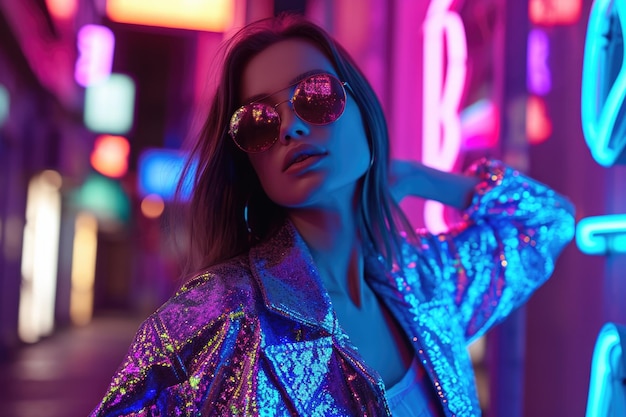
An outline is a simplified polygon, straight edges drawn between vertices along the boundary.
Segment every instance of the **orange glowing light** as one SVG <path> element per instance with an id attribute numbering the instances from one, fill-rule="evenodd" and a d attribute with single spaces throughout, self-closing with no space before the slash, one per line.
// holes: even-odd
<path id="1" fill-rule="evenodd" d="M 528 140 L 530 144 L 535 145 L 545 141 L 552 135 L 552 124 L 548 114 L 546 104 L 542 98 L 535 96 L 530 96 L 527 102 L 526 117 L 526 128 Z"/>
<path id="2" fill-rule="evenodd" d="M 76 13 L 78 5 L 76 0 L 45 0 L 49 13 L 54 17 L 63 20 L 68 20 L 74 17 Z"/>
<path id="3" fill-rule="evenodd" d="M 126 174 L 128 167 L 128 158 L 130 151 L 130 146 L 128 140 L 121 136 L 103 135 L 95 139 L 94 149 L 91 154 L 90 160 L 94 169 L 103 175 L 114 178 L 119 178 Z"/>
<path id="4" fill-rule="evenodd" d="M 163 199 L 159 196 L 155 194 L 150 194 L 143 199 L 141 203 L 141 211 L 144 216 L 148 218 L 155 219 L 159 217 L 163 212 L 165 207 Z"/>
<path id="5" fill-rule="evenodd" d="M 532 23 L 538 25 L 545 25 L 547 26 L 572 24 L 578 22 L 581 16 L 582 4 L 582 0 L 529 0 L 529 18 Z"/>
<path id="6" fill-rule="evenodd" d="M 217 32 L 225 32 L 232 24 L 235 12 L 234 0 L 107 0 L 106 7 L 107 16 L 112 20 L 120 22 L 145 25 Z"/>

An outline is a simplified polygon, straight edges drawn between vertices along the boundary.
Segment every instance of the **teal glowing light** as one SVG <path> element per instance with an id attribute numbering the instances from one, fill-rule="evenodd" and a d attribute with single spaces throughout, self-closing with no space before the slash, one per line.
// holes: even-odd
<path id="1" fill-rule="evenodd" d="M 134 82 L 130 77 L 120 74 L 111 74 L 107 79 L 87 87 L 85 97 L 84 121 L 87 128 L 95 132 L 124 135 L 131 129 L 134 116 L 135 86 Z"/>
<path id="2" fill-rule="evenodd" d="M 592 4 L 587 30 L 583 66 L 581 109 L 582 125 L 584 136 L 593 157 L 601 165 L 608 167 L 620 162 L 625 163 L 626 133 L 625 101 L 626 97 L 626 63 L 624 59 L 623 35 L 626 31 L 626 1 L 597 0 Z"/>
<path id="3" fill-rule="evenodd" d="M 76 191 L 73 196 L 73 202 L 80 208 L 88 211 L 92 213 L 100 220 L 112 220 L 124 222 L 130 219 L 130 202 L 129 198 L 118 181 L 94 173 L 88 176 L 81 188 Z"/>
<path id="4" fill-rule="evenodd" d="M 10 98 L 8 90 L 4 86 L 0 84 L 0 127 L 3 126 L 8 117 L 9 113 L 10 103 Z"/>
<path id="5" fill-rule="evenodd" d="M 610 253 L 626 253 L 626 214 L 618 214 L 583 218 L 577 225 L 576 236 L 577 247 L 584 253 L 592 255 L 602 255 Z"/>
<path id="6" fill-rule="evenodd" d="M 623 354 L 626 347 L 626 327 L 617 325 L 613 323 L 606 323 L 600 330 L 593 353 L 587 406 L 586 417 L 595 417 L 622 416 L 626 415 L 626 387 L 624 383 L 626 376 L 626 359 Z"/>

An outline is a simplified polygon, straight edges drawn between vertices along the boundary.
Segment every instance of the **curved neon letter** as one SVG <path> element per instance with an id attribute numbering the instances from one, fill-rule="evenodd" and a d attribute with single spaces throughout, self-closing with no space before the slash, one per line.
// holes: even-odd
<path id="1" fill-rule="evenodd" d="M 429 6 L 424 23 L 424 50 L 423 63 L 424 67 L 423 90 L 423 161 L 426 165 L 448 171 L 453 168 L 461 148 L 461 124 L 459 108 L 466 79 L 467 46 L 464 25 L 458 13 L 451 11 L 450 7 L 454 0 L 433 0 Z M 428 229 L 435 233 L 444 231 L 448 228 L 443 216 L 443 207 L 439 202 L 428 201 L 425 206 L 424 220 Z"/>
<path id="2" fill-rule="evenodd" d="M 622 1 L 604 0 L 596 0 L 592 6 L 587 30 L 583 66 L 581 113 L 584 136 L 594 158 L 599 164 L 607 167 L 621 161 L 626 147 L 626 118 L 623 113 L 626 96 L 626 68 L 623 50 L 623 34 L 626 30 L 626 3 Z M 615 49 L 621 47 L 621 51 Z"/>

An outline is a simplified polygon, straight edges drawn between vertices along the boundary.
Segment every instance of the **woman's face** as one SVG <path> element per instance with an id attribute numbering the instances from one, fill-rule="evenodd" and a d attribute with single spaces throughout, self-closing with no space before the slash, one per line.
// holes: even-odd
<path id="1" fill-rule="evenodd" d="M 356 103 L 346 87 L 347 96 L 345 110 L 339 119 L 327 125 L 314 125 L 302 120 L 294 113 L 291 103 L 287 102 L 292 96 L 296 86 L 289 87 L 298 76 L 313 71 L 337 74 L 330 61 L 316 46 L 304 40 L 292 39 L 279 42 L 269 47 L 251 59 L 243 71 L 241 98 L 243 103 L 248 103 L 251 97 L 272 94 L 266 102 L 271 105 L 281 104 L 276 108 L 281 120 L 279 138 L 270 149 L 260 153 L 247 154 L 267 196 L 278 205 L 289 208 L 305 208 L 326 207 L 344 199 L 352 201 L 358 180 L 363 176 L 369 167 L 370 151 L 361 115 Z"/>

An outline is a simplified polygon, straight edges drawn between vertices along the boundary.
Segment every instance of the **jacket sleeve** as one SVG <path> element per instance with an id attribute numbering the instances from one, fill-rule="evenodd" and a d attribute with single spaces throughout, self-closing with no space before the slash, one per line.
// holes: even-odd
<path id="1" fill-rule="evenodd" d="M 458 316 L 468 342 L 482 334 L 526 301 L 533 291 L 548 279 L 554 270 L 556 259 L 574 235 L 574 207 L 568 200 L 548 187 L 495 160 L 481 160 L 467 171 L 479 179 L 471 205 L 463 212 L 463 220 L 448 232 L 438 235 L 433 235 L 426 232 L 420 234 L 419 258 L 427 262 L 431 277 L 437 282 L 430 283 L 452 300 L 458 311 Z"/>
<path id="2" fill-rule="evenodd" d="M 168 388 L 174 386 L 183 379 L 182 370 L 175 356 L 158 330 L 156 323 L 158 319 L 153 315 L 140 326 L 125 358 L 112 379 L 111 383 L 101 403 L 92 413 L 92 417 L 133 416 L 147 416 L 158 415 L 158 400 Z"/>
<path id="3" fill-rule="evenodd" d="M 257 329 L 256 321 L 245 314 L 239 301 L 229 310 L 230 298 L 218 280 L 213 280 L 208 288 L 185 290 L 169 301 L 141 325 L 121 365 L 114 376 L 101 404 L 92 412 L 91 417 L 146 416 L 175 416 L 220 415 L 213 397 L 219 393 L 247 391 L 243 389 L 249 379 L 235 377 L 243 373 L 242 369 L 250 366 L 249 351 L 238 352 L 236 346 L 248 347 Z M 226 406 L 239 398 L 234 397 L 222 401 Z"/>

